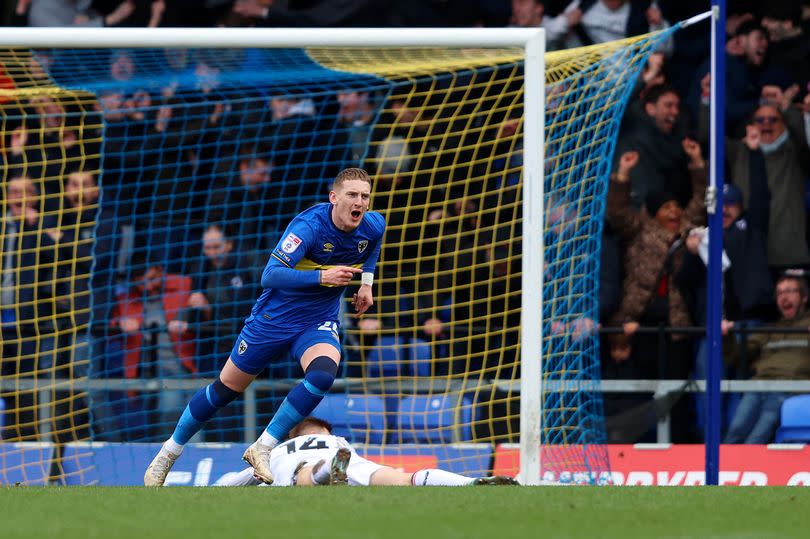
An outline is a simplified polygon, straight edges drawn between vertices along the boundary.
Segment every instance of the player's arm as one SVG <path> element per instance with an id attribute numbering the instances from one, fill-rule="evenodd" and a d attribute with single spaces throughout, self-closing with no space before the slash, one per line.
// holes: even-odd
<path id="1" fill-rule="evenodd" d="M 303 288 L 322 285 L 347 286 L 355 273 L 361 273 L 360 269 L 343 266 L 337 266 L 324 271 L 301 270 L 295 269 L 296 265 L 304 258 L 310 246 L 315 243 L 315 234 L 311 227 L 302 221 L 296 219 L 289 225 L 282 238 L 273 250 L 262 274 L 261 283 L 262 288 Z"/>
<path id="2" fill-rule="evenodd" d="M 296 218 L 290 224 L 285 231 L 281 239 L 275 247 L 272 252 L 262 274 L 261 283 L 262 288 L 302 288 L 319 285 L 319 279 L 317 272 L 297 270 L 293 268 L 306 256 L 307 251 L 314 240 L 314 232 L 308 224 Z"/>
<path id="3" fill-rule="evenodd" d="M 381 252 L 382 238 L 385 226 L 383 221 L 381 226 L 380 235 L 380 239 L 377 243 L 374 249 L 366 260 L 362 267 L 361 285 L 356 294 L 354 294 L 352 302 L 358 315 L 363 314 L 373 305 L 373 295 L 372 288 L 375 268 Z"/>

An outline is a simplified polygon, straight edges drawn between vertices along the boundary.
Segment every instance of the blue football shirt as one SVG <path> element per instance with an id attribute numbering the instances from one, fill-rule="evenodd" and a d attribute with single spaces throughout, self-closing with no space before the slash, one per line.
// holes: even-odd
<path id="1" fill-rule="evenodd" d="M 338 319 L 341 299 L 345 288 L 318 284 L 318 276 L 314 272 L 339 265 L 360 268 L 365 272 L 374 272 L 380 251 L 385 227 L 384 218 L 378 212 L 368 211 L 358 227 L 349 233 L 335 227 L 331 217 L 332 203 L 320 203 L 302 212 L 291 221 L 281 239 L 273 250 L 264 271 L 265 276 L 273 267 L 292 268 L 301 271 L 294 286 L 265 288 L 253 307 L 251 314 L 246 320 L 245 329 L 259 338 L 264 331 L 272 332 L 298 330 L 315 324 Z"/>

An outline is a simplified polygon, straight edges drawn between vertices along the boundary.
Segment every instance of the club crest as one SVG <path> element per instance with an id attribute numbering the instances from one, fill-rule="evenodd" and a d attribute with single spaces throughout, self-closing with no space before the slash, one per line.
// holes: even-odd
<path id="1" fill-rule="evenodd" d="M 358 242 L 358 252 L 361 253 L 365 251 L 368 245 L 368 240 L 362 240 Z"/>
<path id="2" fill-rule="evenodd" d="M 245 340 L 241 340 L 239 344 L 238 351 L 238 355 L 243 355 L 246 351 L 248 347 L 248 345 Z"/>

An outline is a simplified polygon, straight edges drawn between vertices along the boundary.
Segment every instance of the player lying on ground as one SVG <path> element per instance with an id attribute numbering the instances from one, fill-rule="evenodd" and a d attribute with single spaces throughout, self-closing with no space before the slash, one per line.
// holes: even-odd
<path id="1" fill-rule="evenodd" d="M 270 467 L 274 477 L 273 486 L 307 486 L 337 484 L 347 484 L 353 486 L 454 486 L 477 485 L 518 485 L 514 479 L 502 476 L 471 478 L 438 469 L 426 469 L 411 473 L 399 471 L 387 466 L 380 465 L 358 455 L 345 439 L 331 434 L 332 428 L 328 422 L 309 416 L 290 431 L 291 439 L 271 450 Z M 217 486 L 248 486 L 262 484 L 251 466 L 223 481 Z"/>
<path id="2" fill-rule="evenodd" d="M 263 291 L 253 308 L 217 380 L 197 392 L 184 410 L 173 433 L 147 468 L 144 478 L 145 486 L 162 486 L 169 471 L 187 443 L 217 411 L 238 397 L 267 365 L 289 349 L 305 373 L 304 380 L 290 391 L 259 439 L 246 450 L 244 458 L 266 484 L 273 483 L 269 462 L 271 449 L 287 436 L 290 429 L 313 411 L 333 384 L 341 357 L 339 337 L 339 311 L 345 288 L 356 274 L 362 273 L 360 286 L 353 301 L 357 314 L 363 314 L 373 304 L 372 283 L 385 226 L 383 215 L 368 210 L 372 181 L 363 169 L 349 168 L 340 172 L 335 179 L 328 203 L 318 204 L 300 213 L 288 226 L 283 237 L 272 252 L 261 278 Z"/>

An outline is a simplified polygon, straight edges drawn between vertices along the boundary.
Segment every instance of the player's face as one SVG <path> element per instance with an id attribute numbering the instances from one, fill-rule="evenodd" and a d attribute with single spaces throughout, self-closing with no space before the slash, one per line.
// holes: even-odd
<path id="1" fill-rule="evenodd" d="M 330 201 L 333 205 L 332 219 L 337 228 L 344 231 L 351 231 L 357 228 L 360 224 L 369 206 L 371 188 L 368 182 L 361 180 L 346 180 L 334 190 L 330 192 Z"/>

